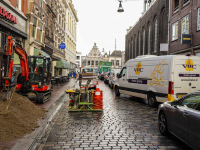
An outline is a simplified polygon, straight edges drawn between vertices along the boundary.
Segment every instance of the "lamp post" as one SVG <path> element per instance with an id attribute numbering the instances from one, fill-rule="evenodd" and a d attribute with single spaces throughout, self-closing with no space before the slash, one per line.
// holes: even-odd
<path id="1" fill-rule="evenodd" d="M 119 7 L 117 11 L 120 12 L 124 12 L 124 10 L 121 3 L 122 1 L 123 0 L 119 0 L 120 4 L 119 3 Z"/>

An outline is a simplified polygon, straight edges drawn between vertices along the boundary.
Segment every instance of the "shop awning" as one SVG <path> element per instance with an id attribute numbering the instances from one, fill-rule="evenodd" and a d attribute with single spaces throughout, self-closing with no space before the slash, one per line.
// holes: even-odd
<path id="1" fill-rule="evenodd" d="M 62 59 L 60 61 L 56 61 L 56 68 L 70 69 L 70 65 L 66 60 Z"/>
<path id="2" fill-rule="evenodd" d="M 36 56 L 40 55 L 38 54 L 41 53 L 41 57 L 42 56 L 50 57 L 47 53 L 39 49 L 35 48 L 34 49 L 34 55 Z"/>

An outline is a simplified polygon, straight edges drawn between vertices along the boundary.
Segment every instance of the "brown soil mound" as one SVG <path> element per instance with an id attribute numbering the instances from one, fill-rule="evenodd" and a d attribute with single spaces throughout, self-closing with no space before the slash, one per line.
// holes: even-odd
<path id="1" fill-rule="evenodd" d="M 26 97 L 20 95 L 16 93 L 14 93 L 11 101 L 9 107 L 8 111 L 6 111 L 6 108 L 9 102 L 10 101 L 0 101 L 0 142 L 7 142 L 17 138 L 20 138 L 27 134 L 32 132 L 37 126 L 38 128 L 38 124 L 37 122 L 40 118 L 45 116 L 45 109 L 35 105 Z"/>

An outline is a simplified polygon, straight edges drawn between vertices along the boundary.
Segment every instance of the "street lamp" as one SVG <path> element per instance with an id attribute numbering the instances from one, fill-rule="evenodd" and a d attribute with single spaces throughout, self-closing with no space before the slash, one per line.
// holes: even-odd
<path id="1" fill-rule="evenodd" d="M 117 11 L 120 12 L 124 12 L 124 10 L 121 3 L 122 1 L 123 0 L 119 0 L 120 4 L 119 3 L 119 7 Z"/>

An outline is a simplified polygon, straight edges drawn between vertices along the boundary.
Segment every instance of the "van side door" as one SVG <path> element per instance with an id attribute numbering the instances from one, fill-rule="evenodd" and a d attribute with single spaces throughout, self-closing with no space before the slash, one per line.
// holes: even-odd
<path id="1" fill-rule="evenodd" d="M 119 75 L 118 84 L 119 82 L 119 89 L 120 93 L 125 93 L 126 91 L 126 86 L 128 82 L 127 81 L 126 77 L 127 71 L 126 73 L 127 68 L 125 66 L 121 71 Z"/>

